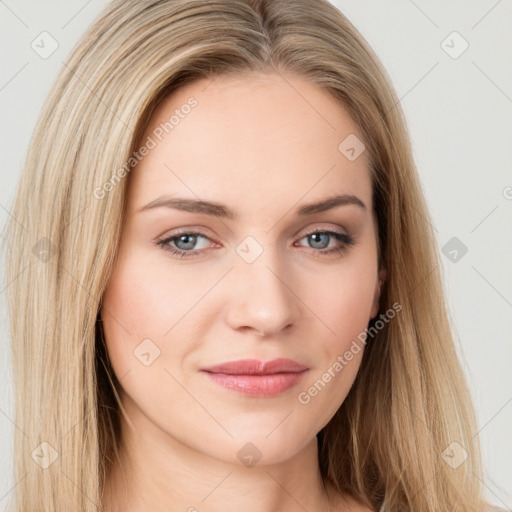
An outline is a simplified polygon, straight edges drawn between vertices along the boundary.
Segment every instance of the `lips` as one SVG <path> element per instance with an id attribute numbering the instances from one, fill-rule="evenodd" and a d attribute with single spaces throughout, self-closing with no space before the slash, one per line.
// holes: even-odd
<path id="1" fill-rule="evenodd" d="M 266 362 L 253 359 L 248 359 L 224 363 L 201 369 L 211 381 L 227 389 L 252 396 L 267 397 L 278 395 L 298 384 L 298 383 L 308 371 L 308 367 L 290 359 L 281 358 Z"/>
<path id="2" fill-rule="evenodd" d="M 204 371 L 215 373 L 222 373 L 232 375 L 270 375 L 280 373 L 285 373 L 300 372 L 308 369 L 308 367 L 290 359 L 279 358 L 266 362 L 254 359 L 247 359 L 229 362 L 201 369 Z"/>

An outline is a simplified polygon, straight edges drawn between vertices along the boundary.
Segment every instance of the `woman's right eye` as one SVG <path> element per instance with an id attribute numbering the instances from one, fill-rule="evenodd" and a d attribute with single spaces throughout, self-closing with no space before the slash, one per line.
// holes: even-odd
<path id="1" fill-rule="evenodd" d="M 209 245 L 192 250 L 195 245 L 197 244 L 199 239 L 210 240 L 207 236 L 198 232 L 181 232 L 157 241 L 157 245 L 159 245 L 166 251 L 181 258 L 193 257 L 201 253 Z"/>

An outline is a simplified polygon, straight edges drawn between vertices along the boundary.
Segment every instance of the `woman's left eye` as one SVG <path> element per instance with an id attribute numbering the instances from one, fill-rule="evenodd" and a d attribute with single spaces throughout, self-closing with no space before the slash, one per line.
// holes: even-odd
<path id="1" fill-rule="evenodd" d="M 309 233 L 300 240 L 307 239 L 310 244 L 312 244 L 312 248 L 321 256 L 335 256 L 343 254 L 347 249 L 355 243 L 354 239 L 350 235 L 334 231 L 318 230 Z M 338 243 L 333 247 L 328 247 L 333 240 Z"/>
<path id="2" fill-rule="evenodd" d="M 346 251 L 350 246 L 354 245 L 354 241 L 352 237 L 347 234 L 341 233 L 334 231 L 318 230 L 309 233 L 301 238 L 300 241 L 307 239 L 311 249 L 319 256 L 333 256 L 340 255 Z M 204 249 L 208 248 L 208 243 L 203 247 L 195 247 L 199 240 L 209 241 L 209 237 L 199 232 L 183 232 L 156 242 L 161 248 L 180 258 L 187 258 L 194 257 L 200 254 Z M 329 247 L 333 240 L 337 245 Z"/>

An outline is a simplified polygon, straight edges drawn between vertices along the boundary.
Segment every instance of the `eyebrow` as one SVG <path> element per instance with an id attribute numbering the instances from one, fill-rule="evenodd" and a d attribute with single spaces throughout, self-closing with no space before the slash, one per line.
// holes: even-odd
<path id="1" fill-rule="evenodd" d="M 186 198 L 161 196 L 138 209 L 137 213 L 163 207 L 170 208 L 193 213 L 199 213 L 232 220 L 237 219 L 237 214 L 224 205 L 216 202 Z M 357 196 L 346 194 L 331 197 L 315 202 L 306 204 L 299 207 L 295 212 L 297 216 L 304 216 L 326 211 L 340 206 L 355 205 L 366 211 L 366 205 Z"/>

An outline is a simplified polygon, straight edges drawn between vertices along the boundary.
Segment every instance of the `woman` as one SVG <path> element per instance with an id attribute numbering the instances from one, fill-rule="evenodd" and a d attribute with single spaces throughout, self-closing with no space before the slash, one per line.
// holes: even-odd
<path id="1" fill-rule="evenodd" d="M 480 455 L 473 408 L 455 351 L 444 302 L 437 251 L 398 99 L 375 55 L 347 18 L 324 0 L 175 1 L 112 2 L 84 36 L 59 75 L 39 120 L 19 185 L 8 231 L 8 269 L 9 293 L 16 399 L 15 467 L 14 510 L 141 511 L 180 510 L 489 511 L 482 497 Z"/>

